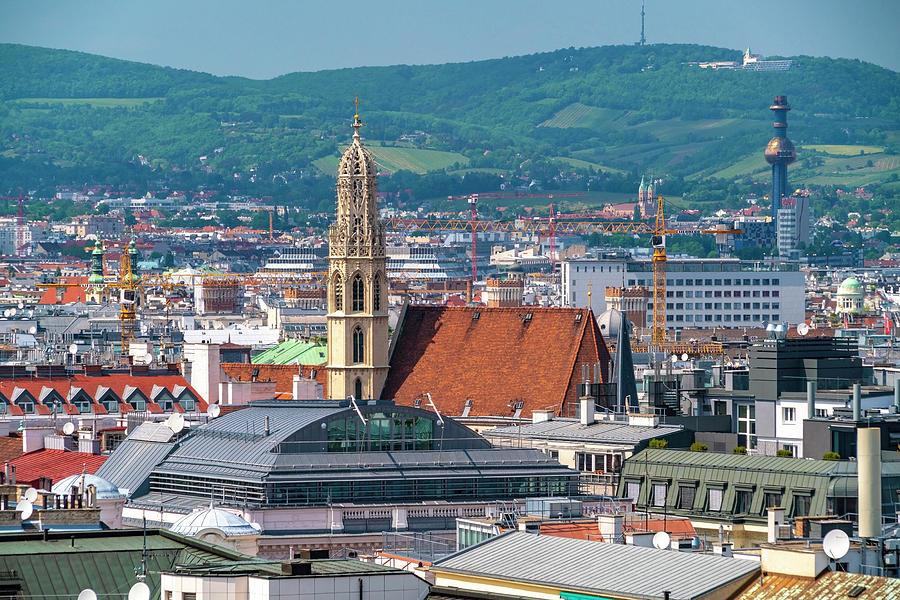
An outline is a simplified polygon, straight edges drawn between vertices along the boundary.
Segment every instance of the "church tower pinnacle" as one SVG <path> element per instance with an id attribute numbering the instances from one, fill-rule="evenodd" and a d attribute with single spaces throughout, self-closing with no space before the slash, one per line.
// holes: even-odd
<path id="1" fill-rule="evenodd" d="M 333 399 L 344 399 L 351 395 L 358 399 L 379 399 L 388 371 L 387 357 L 388 341 L 385 242 L 384 226 L 378 221 L 376 166 L 373 157 L 361 142 L 359 131 L 362 126 L 359 116 L 358 97 L 354 102 L 357 108 L 352 125 L 354 132 L 351 143 L 344 153 L 338 167 L 336 221 L 331 225 L 329 234 L 328 327 L 328 396 Z"/>

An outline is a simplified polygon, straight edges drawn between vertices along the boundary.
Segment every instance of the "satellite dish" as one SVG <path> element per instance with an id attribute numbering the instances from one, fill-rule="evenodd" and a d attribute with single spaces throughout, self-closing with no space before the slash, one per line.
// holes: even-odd
<path id="1" fill-rule="evenodd" d="M 809 333 L 810 329 L 809 325 L 804 322 L 799 324 L 798 323 L 797 330 L 798 335 L 803 336 L 807 335 Z"/>
<path id="2" fill-rule="evenodd" d="M 74 355 L 77 354 L 78 350 L 78 345 L 74 343 L 70 345 L 68 349 L 70 354 Z"/>
<path id="3" fill-rule="evenodd" d="M 173 432 L 178 433 L 183 430 L 185 425 L 185 421 L 182 415 L 178 413 L 174 413 L 169 419 L 169 425 Z"/>
<path id="4" fill-rule="evenodd" d="M 673 364 L 679 360 L 679 358 L 677 354 L 673 354 L 671 357 L 671 360 Z"/>
<path id="5" fill-rule="evenodd" d="M 33 326 L 29 328 L 28 333 L 32 334 L 33 335 L 37 333 L 37 327 L 35 326 Z"/>
<path id="6" fill-rule="evenodd" d="M 95 591 L 89 588 L 88 588 L 81 591 L 78 596 L 76 600 L 98 600 L 98 597 Z"/>
<path id="7" fill-rule="evenodd" d="M 655 548 L 660 549 L 665 549 L 669 548 L 671 540 L 670 535 L 664 531 L 660 531 L 655 534 L 652 541 Z"/>
<path id="8" fill-rule="evenodd" d="M 130 589 L 128 593 L 128 600 L 149 600 L 151 592 L 147 584 L 143 582 L 136 582 Z"/>
<path id="9" fill-rule="evenodd" d="M 20 519 L 24 521 L 29 519 L 33 513 L 33 503 L 26 500 L 21 500 L 17 505 L 16 510 L 20 512 Z"/>
<path id="10" fill-rule="evenodd" d="M 149 353 L 148 353 L 144 355 L 144 360 L 147 365 L 151 364 L 153 360 L 153 355 Z"/>
<path id="11" fill-rule="evenodd" d="M 38 491 L 34 488 L 29 487 L 23 494 L 22 498 L 25 501 L 33 503 L 37 499 L 38 495 Z"/>
<path id="12" fill-rule="evenodd" d="M 63 427 L 63 431 L 64 435 L 68 436 L 73 434 L 75 431 L 75 427 L 74 423 L 70 422 L 66 422 Z"/>
<path id="13" fill-rule="evenodd" d="M 221 412 L 221 407 L 217 404 L 210 404 L 207 410 L 207 414 L 209 418 L 213 419 L 218 417 Z"/>
<path id="14" fill-rule="evenodd" d="M 681 360 L 683 361 L 687 361 L 689 357 L 687 353 L 683 353 L 681 356 Z"/>
<path id="15" fill-rule="evenodd" d="M 850 547 L 850 540 L 847 534 L 841 530 L 836 529 L 829 531 L 823 539 L 823 548 L 826 555 L 832 559 L 838 560 L 846 555 Z"/>

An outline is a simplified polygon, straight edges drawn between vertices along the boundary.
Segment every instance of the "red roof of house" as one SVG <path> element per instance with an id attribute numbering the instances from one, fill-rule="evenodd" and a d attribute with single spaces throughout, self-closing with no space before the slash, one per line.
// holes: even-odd
<path id="1" fill-rule="evenodd" d="M 382 397 L 404 405 L 413 405 L 416 398 L 427 392 L 431 393 L 434 402 L 444 415 L 460 416 L 464 411 L 467 399 L 472 399 L 469 416 L 514 416 L 517 402 L 522 402 L 521 417 L 529 417 L 534 409 L 551 409 L 562 415 L 578 401 L 577 387 L 582 365 L 600 363 L 604 382 L 609 371 L 610 355 L 592 313 L 589 309 L 526 307 L 512 308 L 409 306 L 399 328 Z"/>
<path id="2" fill-rule="evenodd" d="M 625 533 L 636 532 L 652 532 L 665 531 L 676 538 L 687 538 L 695 536 L 696 532 L 690 520 L 686 518 L 670 517 L 666 519 L 651 519 L 647 520 L 636 518 L 625 524 L 624 529 Z M 599 531 L 597 521 L 582 521 L 580 522 L 561 522 L 555 523 L 551 522 L 541 523 L 540 534 L 558 537 L 601 541 L 605 541 Z"/>
<path id="3" fill-rule="evenodd" d="M 0 436 L 0 463 L 12 460 L 23 455 L 23 441 L 21 435 Z"/>
<path id="4" fill-rule="evenodd" d="M 262 382 L 275 382 L 276 394 L 293 394 L 293 376 L 299 374 L 309 378 L 314 370 L 316 382 L 322 384 L 325 391 L 325 397 L 327 397 L 327 372 L 324 365 L 290 365 L 268 364 L 234 363 L 221 363 L 225 375 L 236 381 L 248 382 L 254 380 L 253 371 L 257 372 L 255 380 Z"/>
<path id="5" fill-rule="evenodd" d="M 61 298 L 57 293 L 58 287 L 48 287 L 45 291 L 38 303 L 38 304 L 43 305 L 70 304 L 80 302 L 85 302 L 86 296 L 85 288 L 78 286 L 64 287 Z"/>
<path id="6" fill-rule="evenodd" d="M 58 392 L 62 398 L 68 399 L 71 388 L 82 388 L 88 396 L 95 400 L 98 386 L 103 386 L 110 389 L 121 400 L 127 400 L 123 396 L 126 387 L 137 388 L 150 401 L 154 386 L 158 385 L 172 392 L 176 386 L 182 386 L 189 389 L 197 399 L 198 410 L 206 411 L 207 405 L 181 374 L 172 373 L 141 375 L 132 375 L 128 373 L 108 373 L 99 375 L 76 374 L 70 377 L 36 378 L 0 378 L 0 393 L 13 402 L 13 390 L 18 387 L 27 391 L 34 399 L 39 400 L 43 387 L 52 388 Z M 36 404 L 36 409 L 40 410 L 40 404 Z"/>
<path id="7" fill-rule="evenodd" d="M 94 474 L 106 460 L 108 456 L 58 450 L 41 449 L 21 456 L 11 461 L 10 464 L 15 466 L 17 482 L 23 484 L 36 485 L 41 477 L 47 477 L 57 482 L 66 477 L 75 474 L 80 474 L 83 470 L 89 474 Z"/>

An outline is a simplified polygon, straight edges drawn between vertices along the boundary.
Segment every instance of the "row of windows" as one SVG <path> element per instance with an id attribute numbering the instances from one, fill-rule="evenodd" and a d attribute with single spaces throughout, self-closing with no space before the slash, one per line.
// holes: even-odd
<path id="1" fill-rule="evenodd" d="M 177 403 L 186 411 L 194 411 L 196 404 L 194 398 L 184 394 L 179 402 L 171 398 L 158 398 L 157 404 L 166 412 L 172 411 Z M 105 400 L 95 403 L 104 407 L 108 413 L 117 413 L 120 409 L 120 404 L 118 400 Z M 76 408 L 80 414 L 91 414 L 93 403 L 86 401 L 76 401 L 69 403 Z M 19 400 L 15 405 L 20 408 L 24 414 L 36 414 L 35 402 Z M 139 397 L 132 397 L 128 403 L 137 411 L 145 411 L 147 406 L 147 401 Z M 6 414 L 10 405 L 0 400 L 0 414 Z M 44 403 L 45 406 L 53 408 L 53 403 Z M 59 407 L 57 414 L 61 414 L 63 408 Z"/>
<path id="2" fill-rule="evenodd" d="M 747 314 L 738 314 L 734 315 L 728 314 L 723 315 L 719 314 L 713 315 L 707 314 L 703 315 L 699 314 L 695 315 L 677 315 L 667 314 L 666 321 L 671 323 L 676 322 L 755 322 L 759 321 L 764 322 L 779 321 L 780 317 L 779 313 L 772 313 L 770 314 L 759 314 L 755 315 Z"/>
<path id="3" fill-rule="evenodd" d="M 348 419 L 336 419 L 327 424 L 327 448 L 329 452 L 386 451 L 413 450 L 432 450 L 434 434 L 434 422 L 430 419 L 400 414 L 375 413 L 369 417 L 365 425 L 355 417 Z"/>
<path id="4" fill-rule="evenodd" d="M 762 303 L 756 302 L 733 303 L 729 302 L 721 303 L 722 302 L 709 303 L 711 302 L 703 303 L 699 302 L 695 303 L 690 302 L 688 303 L 667 303 L 665 307 L 669 310 L 675 309 L 678 310 L 684 309 L 689 310 L 697 309 L 698 310 L 704 309 L 708 310 L 713 309 L 723 309 L 727 310 L 734 309 L 751 309 L 759 310 L 780 309 L 780 302 L 771 303 L 767 302 Z"/>
<path id="5" fill-rule="evenodd" d="M 780 297 L 780 292 L 777 290 L 770 291 L 766 290 L 745 290 L 741 291 L 737 290 L 708 290 L 701 293 L 699 290 L 695 292 L 690 290 L 685 291 L 677 290 L 667 290 L 666 293 L 667 298 L 694 298 L 732 298 L 741 298 Z"/>
<path id="6" fill-rule="evenodd" d="M 365 285 L 361 273 L 356 273 L 351 280 L 351 312 L 363 312 L 365 309 Z M 340 311 L 345 310 L 344 301 L 344 285 L 343 280 L 340 274 L 336 272 L 332 277 L 332 287 L 336 310 Z M 381 298 L 383 286 L 380 272 L 375 278 L 373 293 L 373 311 L 380 311 L 382 303 Z"/>
<path id="7" fill-rule="evenodd" d="M 701 510 L 707 512 L 726 512 L 736 515 L 752 515 L 753 493 L 752 489 L 736 489 L 731 507 L 723 505 L 725 491 L 724 487 L 711 487 L 706 490 L 706 496 L 698 505 L 697 486 L 693 484 L 679 484 L 675 507 L 682 510 Z M 792 494 L 791 509 L 790 513 L 792 517 L 808 516 L 811 509 L 812 493 Z M 669 484 L 655 481 L 650 490 L 649 505 L 659 508 L 666 507 L 669 490 Z M 769 507 L 781 506 L 784 499 L 782 492 L 764 491 L 760 515 L 765 516 Z M 639 497 L 641 483 L 629 481 L 626 485 L 626 496 L 636 503 Z"/>

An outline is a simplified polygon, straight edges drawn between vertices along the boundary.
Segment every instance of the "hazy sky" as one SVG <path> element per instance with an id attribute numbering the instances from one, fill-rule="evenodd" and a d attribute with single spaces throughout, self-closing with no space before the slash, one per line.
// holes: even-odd
<path id="1" fill-rule="evenodd" d="M 0 0 L 0 41 L 83 51 L 107 56 L 226 75 L 267 78 L 290 72 L 370 65 L 458 62 L 541 52 L 560 48 L 630 43 L 640 39 L 640 0 L 383 0 L 379 2 L 277 0 Z M 748 47 L 765 55 L 806 55 L 857 58 L 900 71 L 900 0 L 646 0 L 646 42 L 694 43 L 740 49 Z"/>

